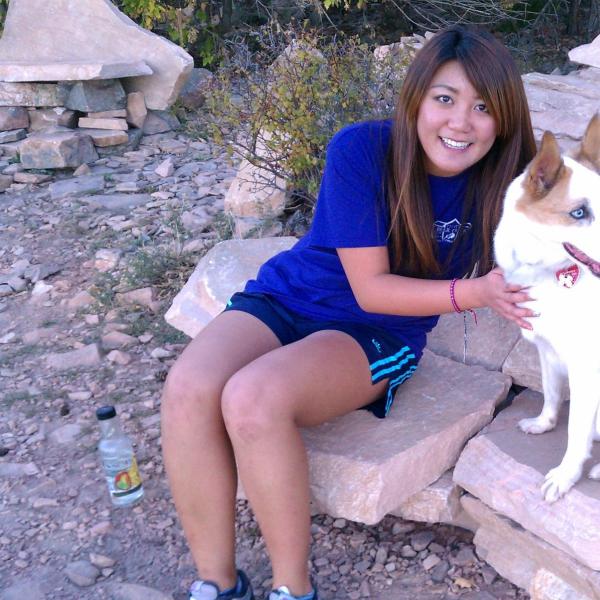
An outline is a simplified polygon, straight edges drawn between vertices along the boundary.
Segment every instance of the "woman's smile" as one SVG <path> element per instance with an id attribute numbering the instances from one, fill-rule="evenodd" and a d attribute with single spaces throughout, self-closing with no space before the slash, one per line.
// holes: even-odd
<path id="1" fill-rule="evenodd" d="M 466 150 L 471 144 L 470 142 L 463 142 L 451 139 L 452 138 L 439 137 L 445 147 L 455 150 L 462 151 Z"/>

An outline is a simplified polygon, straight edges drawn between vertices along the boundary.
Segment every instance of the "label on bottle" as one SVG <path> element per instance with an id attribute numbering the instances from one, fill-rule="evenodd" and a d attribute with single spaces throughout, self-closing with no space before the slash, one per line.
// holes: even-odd
<path id="1" fill-rule="evenodd" d="M 136 457 L 132 457 L 131 462 L 128 468 L 116 471 L 109 468 L 109 465 L 105 465 L 107 473 L 107 477 L 111 495 L 115 497 L 123 497 L 139 490 L 142 484 L 137 465 Z"/>

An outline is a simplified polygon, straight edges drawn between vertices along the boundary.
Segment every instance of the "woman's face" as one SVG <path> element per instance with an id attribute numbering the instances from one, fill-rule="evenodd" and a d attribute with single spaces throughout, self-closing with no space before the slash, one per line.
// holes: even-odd
<path id="1" fill-rule="evenodd" d="M 449 61 L 440 67 L 435 74 L 420 106 L 417 119 L 417 135 L 424 151 L 427 172 L 432 175 L 447 177 L 459 174 L 485 156 L 492 146 L 496 137 L 496 125 L 479 94 L 471 84 L 462 66 L 456 61 Z"/>

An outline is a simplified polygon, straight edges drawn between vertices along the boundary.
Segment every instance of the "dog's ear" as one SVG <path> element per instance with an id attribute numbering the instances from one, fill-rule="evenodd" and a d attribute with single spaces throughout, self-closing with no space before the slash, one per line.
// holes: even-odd
<path id="1" fill-rule="evenodd" d="M 580 146 L 574 157 L 577 161 L 587 166 L 600 173 L 600 114 L 596 113 L 590 121 L 587 127 Z"/>
<path id="2" fill-rule="evenodd" d="M 528 168 L 525 184 L 530 195 L 538 199 L 544 197 L 554 186 L 559 179 L 564 169 L 564 163 L 561 156 L 560 149 L 554 136 L 551 132 L 546 131 L 543 136 L 540 148 Z"/>

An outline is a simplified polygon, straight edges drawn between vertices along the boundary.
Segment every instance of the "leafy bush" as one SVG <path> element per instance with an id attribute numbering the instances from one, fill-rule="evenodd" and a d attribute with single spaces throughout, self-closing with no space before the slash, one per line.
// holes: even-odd
<path id="1" fill-rule="evenodd" d="M 231 62 L 217 72 L 202 114 L 212 138 L 251 163 L 286 181 L 296 200 L 301 198 L 310 205 L 314 202 L 324 162 L 326 144 L 335 131 L 352 122 L 390 116 L 413 50 L 408 46 L 377 56 L 355 38 L 339 37 L 328 43 L 315 32 L 281 32 L 266 28 L 257 32 L 253 43 L 258 49 L 252 53 L 245 43 L 238 43 Z"/>

